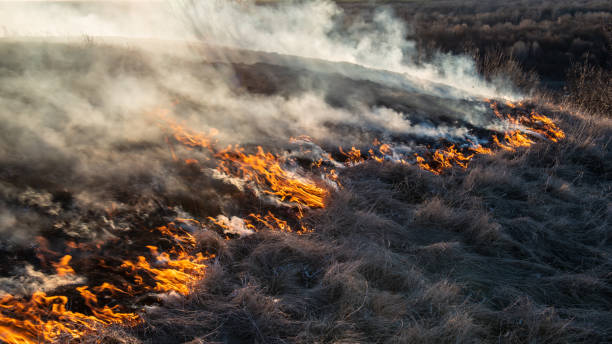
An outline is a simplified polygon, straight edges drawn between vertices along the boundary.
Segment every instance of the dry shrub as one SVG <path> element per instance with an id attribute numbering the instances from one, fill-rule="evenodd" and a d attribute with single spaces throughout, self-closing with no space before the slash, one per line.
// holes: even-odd
<path id="1" fill-rule="evenodd" d="M 597 66 L 586 63 L 572 65 L 567 74 L 566 96 L 565 100 L 574 106 L 583 111 L 607 117 L 612 117 L 612 71 L 603 69 Z"/>
<path id="2" fill-rule="evenodd" d="M 502 51 L 498 50 L 492 50 L 483 53 L 477 50 L 471 53 L 474 59 L 477 63 L 479 73 L 486 79 L 502 87 L 508 87 L 508 82 L 520 90 L 526 93 L 533 93 L 539 86 L 539 75 L 533 70 L 526 71 L 525 69 L 512 53 L 508 55 Z"/>

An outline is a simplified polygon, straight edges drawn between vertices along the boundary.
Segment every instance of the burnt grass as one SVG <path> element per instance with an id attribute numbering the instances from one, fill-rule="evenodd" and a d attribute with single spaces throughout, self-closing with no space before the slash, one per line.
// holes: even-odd
<path id="1" fill-rule="evenodd" d="M 560 143 L 540 142 L 526 149 L 476 158 L 467 170 L 453 169 L 439 177 L 412 166 L 371 162 L 344 170 L 341 174 L 342 189 L 329 195 L 326 208 L 309 211 L 306 220 L 315 232 L 300 236 L 291 233 L 259 232 L 251 236 L 228 241 L 212 231 L 199 236 L 199 249 L 219 254 L 192 295 L 185 298 L 168 298 L 163 306 L 146 308 L 144 325 L 133 328 L 110 328 L 82 341 L 101 343 L 356 343 L 385 342 L 392 343 L 461 343 L 484 342 L 507 343 L 603 343 L 612 341 L 612 287 L 611 230 L 612 152 L 609 145 L 612 134 L 611 121 L 594 116 L 570 114 L 547 109 L 547 114 L 556 119 L 568 136 Z"/>
<path id="2" fill-rule="evenodd" d="M 537 78 L 547 86 L 559 82 L 566 93 L 555 100 L 579 112 L 571 114 L 544 107 L 540 110 L 553 118 L 568 135 L 560 143 L 540 142 L 526 149 L 476 158 L 467 170 L 453 169 L 439 177 L 412 166 L 371 162 L 344 170 L 340 175 L 344 188 L 330 195 L 325 209 L 310 211 L 306 220 L 315 232 L 302 236 L 264 231 L 245 238 L 228 241 L 212 232 L 200 237 L 201 250 L 219 252 L 206 277 L 193 294 L 147 311 L 145 325 L 130 329 L 111 329 L 85 340 L 112 343 L 470 343 L 612 343 L 612 151 L 612 123 L 609 118 L 609 21 L 589 21 L 588 17 L 608 18 L 610 5 L 592 0 L 582 4 L 542 2 L 538 5 L 523 3 L 465 2 L 461 7 L 452 1 L 431 2 L 393 2 L 395 12 L 415 25 L 414 38 L 425 56 L 433 49 L 453 52 L 476 51 L 479 67 L 485 76 L 501 73 L 532 88 Z M 341 6 L 359 11 L 370 5 L 348 1 Z M 547 39 L 538 38 L 534 26 L 550 32 Z M 525 54 L 521 42 L 533 48 Z"/>
<path id="3" fill-rule="evenodd" d="M 541 105 L 541 111 L 555 120 L 568 136 L 558 143 L 541 141 L 528 148 L 475 158 L 467 169 L 456 168 L 437 176 L 413 166 L 371 162 L 342 170 L 340 177 L 343 188 L 330 194 L 323 209 L 309 210 L 304 220 L 314 232 L 304 235 L 265 231 L 229 241 L 213 230 L 198 235 L 198 251 L 217 253 L 204 278 L 187 297 L 166 296 L 164 302 L 144 308 L 143 323 L 135 327 L 110 327 L 77 341 L 86 343 L 482 343 L 612 343 L 612 148 L 612 122 L 609 111 L 609 44 L 604 28 L 570 23 L 593 23 L 589 18 L 608 18 L 609 4 L 591 0 L 594 10 L 575 10 L 567 1 L 555 12 L 552 2 L 543 2 L 542 11 L 527 15 L 533 21 L 521 23 L 521 16 L 489 1 L 470 3 L 458 11 L 451 0 L 435 14 L 429 8 L 415 13 L 417 42 L 426 56 L 430 48 L 456 53 L 466 50 L 460 42 L 472 42 L 485 59 L 501 51 L 496 72 L 535 70 L 543 81 L 559 82 L 573 62 L 586 61 L 584 67 L 571 69 L 568 92 L 561 100 L 572 113 Z M 213 216 L 219 210 L 207 203 L 209 196 L 194 179 L 193 189 L 189 194 L 171 195 L 162 201 L 180 204 L 187 212 Z M 16 179 L 37 189 L 51 188 L 48 175 L 18 166 L 3 171 L 3 181 L 17 185 Z M 249 75 L 266 72 L 265 65 L 256 71 L 244 70 L 240 84 L 251 92 L 269 94 L 288 91 L 274 88 L 274 82 L 251 86 Z M 555 34 L 548 42 L 521 36 L 533 27 L 549 28 Z M 143 75 L 153 74 L 140 64 L 116 67 L 136 70 Z M 607 87 L 593 86 L 588 73 L 601 75 L 599 83 Z M 14 59 L 5 58 L 2 66 L 11 72 L 20 68 L 7 64 Z M 56 203 L 69 202 L 69 197 L 56 191 Z M 427 37 L 424 29 L 434 15 L 437 19 Z M 122 191 L 134 196 L 141 185 L 135 185 Z M 14 178 L 10 170 L 34 172 Z M 36 260 L 28 250 L 18 260 Z M 184 168 L 185 179 L 192 178 L 193 171 Z M 138 60 L 138 56 L 121 60 L 127 64 Z M 561 36 L 566 27 L 570 35 L 571 40 Z M 401 2 L 409 9 L 418 2 Z M 567 60 L 542 57 L 564 55 Z M 396 11 L 407 20 L 410 12 Z M 551 100 L 542 96 L 542 105 Z M 268 80 L 255 75 L 252 80 Z M 404 102 L 417 102 L 416 96 Z M 344 6 L 358 6 L 346 1 Z"/>

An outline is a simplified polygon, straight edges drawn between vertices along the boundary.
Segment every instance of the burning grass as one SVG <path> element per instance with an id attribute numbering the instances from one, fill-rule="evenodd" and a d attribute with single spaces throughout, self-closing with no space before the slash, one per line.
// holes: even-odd
<path id="1" fill-rule="evenodd" d="M 196 342 L 377 342 L 518 342 L 541 341 L 554 343 L 573 342 L 604 343 L 610 336 L 610 285 L 606 277 L 609 270 L 608 215 L 605 208 L 610 196 L 594 189 L 609 187 L 610 165 L 604 160 L 611 152 L 602 145 L 587 142 L 601 142 L 612 133 L 609 123 L 587 124 L 589 120 L 558 113 L 569 129 L 565 138 L 556 144 L 540 141 L 523 150 L 508 152 L 504 150 L 472 160 L 469 169 L 457 168 L 437 176 L 414 165 L 372 160 L 341 170 L 343 189 L 332 194 L 327 206 L 305 217 L 316 229 L 311 235 L 299 237 L 278 232 L 261 232 L 243 239 L 224 242 L 218 235 L 204 238 L 203 245 L 223 246 L 224 255 L 212 269 L 210 274 L 186 301 L 165 307 L 147 315 L 147 331 L 153 331 L 160 341 L 171 343 L 174 334 L 181 333 Z M 146 341 L 149 332 L 135 333 Z M 596 161 L 607 164 L 605 168 L 596 168 Z M 575 160 L 587 154 L 590 160 Z M 577 180 L 575 171 L 585 171 Z"/>
<path id="2" fill-rule="evenodd" d="M 6 295 L 0 299 L 1 316 L 0 321 L 0 339 L 8 343 L 23 343 L 54 342 L 80 338 L 105 326 L 116 324 L 132 326 L 140 322 L 142 317 L 132 312 L 120 312 L 121 305 L 100 305 L 101 299 L 109 300 L 135 297 L 151 292 L 176 292 L 186 296 L 193 284 L 203 277 L 207 266 L 205 262 L 215 255 L 204 256 L 201 252 L 191 254 L 196 244 L 192 235 L 172 222 L 167 226 L 163 226 L 154 231 L 174 242 L 167 252 L 160 252 L 158 246 L 146 245 L 150 252 L 149 256 L 154 257 L 154 267 L 143 254 L 138 256 L 135 261 L 124 260 L 118 268 L 102 259 L 98 260 L 96 269 L 104 271 L 109 280 L 122 276 L 123 283 L 119 286 L 106 282 L 94 287 L 85 285 L 73 287 L 69 294 L 79 295 L 87 311 L 82 313 L 68 310 L 69 297 L 64 295 L 48 295 L 42 291 L 25 298 Z M 66 254 L 59 262 L 53 264 L 59 275 L 77 273 L 69 264 L 71 256 Z M 88 274 L 88 271 L 78 271 L 78 273 Z"/>
<path id="3" fill-rule="evenodd" d="M 526 342 L 605 342 L 611 334 L 609 255 L 610 124 L 534 104 L 488 101 L 480 104 L 491 118 L 488 129 L 477 128 L 477 142 L 446 137 L 401 149 L 411 139 L 390 135 L 348 135 L 344 142 L 357 137 L 350 150 L 303 136 L 284 144 L 243 144 L 219 148 L 220 130 L 198 130 L 173 117 L 189 104 L 154 113 L 153 119 L 161 128 L 153 142 L 122 142 L 115 147 L 121 158 L 146 168 L 125 177 L 126 168 L 108 171 L 106 178 L 77 175 L 55 179 L 47 176 L 44 183 L 32 173 L 2 175 L 2 183 L 42 188 L 4 196 L 6 200 L 35 210 L 38 218 L 50 218 L 33 249 L 5 249 L 9 262 L 28 263 L 55 278 L 82 277 L 47 290 L 21 295 L 4 295 L 0 300 L 0 338 L 7 343 L 65 342 L 139 343 L 214 342 Z M 84 190 L 96 190 L 92 184 L 111 189 L 113 203 L 88 208 L 81 199 L 97 199 L 92 195 L 63 190 L 52 182 L 63 187 L 75 182 Z M 337 128 L 332 129 L 357 131 L 365 127 Z M 89 227 L 102 228 L 102 234 L 88 231 Z M 11 169 L 31 171 L 20 164 Z M 4 274 L 16 273 L 0 265 Z M 105 158 L 98 149 L 94 158 Z"/>
<path id="4" fill-rule="evenodd" d="M 107 293 L 132 298 L 150 293 L 176 293 L 188 297 L 193 288 L 206 274 L 207 262 L 216 256 L 194 251 L 198 242 L 186 228 L 193 226 L 206 229 L 198 220 L 177 218 L 174 222 L 156 228 L 152 233 L 167 238 L 173 243 L 163 251 L 156 245 L 145 245 L 149 256 L 138 255 L 133 259 L 123 259 L 117 270 L 101 259 L 97 265 L 109 273 L 122 276 L 123 283 L 119 286 L 107 282 L 95 287 L 84 286 L 74 287 L 91 315 L 67 310 L 68 297 L 62 295 L 48 296 L 42 292 L 35 293 L 28 299 L 19 299 L 7 294 L 0 302 L 3 312 L 0 322 L 5 330 L 0 338 L 9 343 L 32 343 L 42 338 L 46 341 L 55 341 L 65 338 L 79 338 L 99 327 L 115 324 L 134 325 L 142 320 L 137 313 L 123 313 L 117 310 L 122 306 L 98 305 L 100 296 Z M 255 153 L 248 153 L 241 147 L 216 148 L 214 137 L 218 131 L 212 129 L 209 136 L 192 131 L 168 119 L 165 111 L 161 118 L 163 128 L 168 129 L 175 142 L 184 145 L 189 151 L 197 148 L 210 154 L 219 172 L 241 179 L 257 193 L 274 196 L 294 209 L 286 214 L 294 217 L 287 220 L 280 219 L 269 210 L 263 215 L 251 213 L 244 219 L 236 218 L 230 221 L 222 215 L 219 220 L 209 217 L 211 223 L 221 228 L 227 239 L 231 239 L 228 235 L 256 231 L 260 228 L 282 232 L 296 232 L 301 235 L 311 232 L 302 222 L 305 209 L 325 208 L 325 201 L 330 191 L 311 181 L 295 162 L 284 160 L 258 146 Z M 465 169 L 476 154 L 492 155 L 495 148 L 513 152 L 522 147 L 528 147 L 535 143 L 528 135 L 538 135 L 556 143 L 565 134 L 548 118 L 532 110 L 530 117 L 523 116 L 522 108 L 512 103 L 507 106 L 516 113 L 503 116 L 493 101 L 490 105 L 498 117 L 521 129 L 511 129 L 505 134 L 503 144 L 494 135 L 492 147 L 475 146 L 462 149 L 473 153 L 467 155 L 452 145 L 444 149 L 438 149 L 426 155 L 428 159 L 415 155 L 415 165 L 424 170 L 439 175 L 456 166 Z M 446 227 L 456 226 L 458 232 L 470 233 L 478 242 L 499 240 L 498 228 L 491 224 L 491 229 L 483 230 L 490 221 L 485 216 L 466 212 L 460 215 L 435 198 L 420 206 L 415 212 L 415 223 L 428 224 L 449 217 L 444 223 Z M 409 166 L 408 157 L 398 157 L 391 145 L 374 140 L 376 152 L 369 150 L 371 160 L 383 164 L 387 161 Z M 339 147 L 339 155 L 345 158 L 344 165 L 351 169 L 366 162 L 360 150 L 353 147 L 347 153 Z M 64 255 L 58 262 L 52 263 L 59 276 L 78 273 L 69 265 L 72 255 Z M 389 299 L 395 299 L 393 295 L 381 295 L 370 301 L 383 313 L 395 313 L 386 310 Z M 165 141 L 171 145 L 172 159 L 198 166 L 198 160 L 192 158 L 180 159 L 168 137 Z M 281 279 L 291 278 L 281 273 L 275 280 L 281 284 L 287 283 Z M 313 278 L 315 273 L 304 270 L 304 278 Z M 321 170 L 323 162 L 319 161 L 310 164 Z M 328 154 L 329 163 L 340 164 Z M 348 311 L 346 318 L 360 310 Z M 293 165 L 293 172 L 289 172 L 288 165 Z M 355 306 L 351 303 L 339 309 Z M 327 180 L 334 183 L 336 177 Z"/>

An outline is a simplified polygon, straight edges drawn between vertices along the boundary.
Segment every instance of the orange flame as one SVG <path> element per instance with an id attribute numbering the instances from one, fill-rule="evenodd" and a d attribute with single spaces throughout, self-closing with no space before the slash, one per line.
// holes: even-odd
<path id="1" fill-rule="evenodd" d="M 452 145 L 445 149 L 437 149 L 433 154 L 431 163 L 426 162 L 425 159 L 417 155 L 416 160 L 418 166 L 435 174 L 441 174 L 445 170 L 455 165 L 459 166 L 465 169 L 468 165 L 468 162 L 473 158 L 474 154 L 466 155 L 456 149 L 454 145 Z"/>
<path id="2" fill-rule="evenodd" d="M 421 168 L 436 174 L 440 174 L 453 166 L 467 167 L 471 159 L 478 155 L 491 155 L 495 153 L 494 148 L 510 151 L 523 147 L 527 147 L 535 143 L 529 136 L 533 137 L 537 134 L 556 143 L 565 137 L 565 133 L 548 117 L 534 111 L 528 112 L 524 109 L 525 104 L 521 102 L 515 103 L 507 101 L 505 105 L 510 109 L 510 113 L 503 114 L 500 110 L 500 106 L 496 101 L 485 99 L 496 116 L 510 125 L 514 128 L 506 132 L 502 140 L 496 135 L 492 136 L 493 145 L 488 147 L 479 144 L 459 149 L 452 145 L 446 148 L 438 149 L 433 153 L 422 156 L 415 154 L 415 164 Z M 370 159 L 380 163 L 386 159 L 399 163 L 408 164 L 405 159 L 390 157 L 393 151 L 388 144 L 383 144 L 376 138 L 372 144 L 377 147 L 378 153 L 373 149 L 368 150 Z M 340 149 L 341 153 L 349 158 L 347 166 L 363 162 L 355 157 L 359 151 L 353 148 L 350 152 L 346 153 Z"/>
<path id="3" fill-rule="evenodd" d="M 118 311 L 119 306 L 98 305 L 99 301 L 98 294 L 105 292 L 132 295 L 149 291 L 167 292 L 175 291 L 183 295 L 187 294 L 195 283 L 203 277 L 207 266 L 203 263 L 215 255 L 206 256 L 200 252 L 194 254 L 188 253 L 195 248 L 195 240 L 193 236 L 172 222 L 167 225 L 154 229 L 163 235 L 172 238 L 176 244 L 170 251 L 158 253 L 157 246 L 148 246 L 151 253 L 155 258 L 155 267 L 143 256 L 138 256 L 136 263 L 125 259 L 121 266 L 134 281 L 123 289 L 107 282 L 91 289 L 86 285 L 73 288 L 84 301 L 91 315 L 68 310 L 69 298 L 63 295 L 49 296 L 43 292 L 36 292 L 28 298 L 18 298 L 11 295 L 6 295 L 0 299 L 0 341 L 12 344 L 31 344 L 43 342 L 54 342 L 80 338 L 102 326 L 113 324 L 134 325 L 142 320 L 136 313 L 124 313 Z M 58 263 L 53 264 L 59 274 L 74 274 L 74 270 L 68 265 L 72 257 L 66 254 Z M 176 219 L 180 222 L 198 223 L 194 220 Z"/>
<path id="4" fill-rule="evenodd" d="M 262 224 L 266 228 L 273 231 L 292 232 L 294 231 L 287 221 L 277 218 L 272 212 L 268 211 L 268 213 L 264 216 L 252 213 L 248 216 L 258 223 Z M 304 226 L 305 225 L 300 224 L 300 229 L 295 232 L 301 235 L 313 231 Z M 256 227 L 250 219 L 244 219 L 245 223 L 247 227 L 256 231 Z M 298 218 L 302 218 L 300 214 L 298 214 Z"/>
<path id="5" fill-rule="evenodd" d="M 72 256 L 68 255 L 63 256 L 58 263 L 52 263 L 56 270 L 58 275 L 62 276 L 67 275 L 72 275 L 76 274 L 72 267 L 68 264 L 69 262 L 72 258 Z"/>
<path id="6" fill-rule="evenodd" d="M 303 206 L 321 208 L 325 206 L 324 201 L 327 194 L 326 190 L 316 185 L 311 181 L 302 179 L 292 174 L 282 167 L 279 159 L 271 153 L 264 152 L 262 147 L 257 147 L 257 153 L 253 154 L 247 154 L 240 148 L 233 149 L 229 148 L 216 154 L 219 160 L 219 169 L 229 175 L 237 175 L 246 180 L 255 182 L 257 186 L 264 189 L 263 192 L 269 194 L 277 196 L 283 201 L 293 202 Z"/>
<path id="7" fill-rule="evenodd" d="M 201 147 L 210 151 L 218 161 L 218 170 L 232 176 L 238 176 L 248 181 L 254 182 L 264 193 L 277 196 L 283 201 L 293 202 L 301 206 L 320 208 L 324 207 L 324 199 L 327 194 L 326 190 L 318 186 L 312 181 L 297 177 L 283 167 L 281 159 L 269 152 L 265 152 L 259 145 L 255 154 L 248 154 L 244 152 L 244 148 L 238 147 L 232 148 L 231 146 L 219 151 L 215 148 L 215 143 L 210 137 L 219 132 L 212 128 L 209 135 L 193 132 L 173 122 L 166 120 L 169 127 L 173 132 L 173 137 L 179 142 L 189 147 Z M 303 140 L 309 140 L 308 136 L 299 138 Z"/>
<path id="8" fill-rule="evenodd" d="M 360 150 L 353 147 L 348 152 L 344 152 L 344 151 L 341 146 L 339 149 L 340 153 L 347 157 L 345 164 L 349 166 L 352 165 L 356 165 L 364 161 L 363 157 L 361 156 L 361 152 Z"/>
<path id="9" fill-rule="evenodd" d="M 39 291 L 28 297 L 3 296 L 0 300 L 0 341 L 12 344 L 24 344 L 62 341 L 79 338 L 101 326 L 116 324 L 132 325 L 142 320 L 136 313 L 120 312 L 119 306 L 104 305 L 102 293 L 136 295 L 148 292 L 176 292 L 182 295 L 188 294 L 199 280 L 205 276 L 207 266 L 206 262 L 215 256 L 196 252 L 196 239 L 181 224 L 188 227 L 201 225 L 196 219 L 178 219 L 164 226 L 157 227 L 153 231 L 172 240 L 173 244 L 163 252 L 158 246 L 148 245 L 149 253 L 138 255 L 133 259 L 122 259 L 121 270 L 126 281 L 121 287 L 105 282 L 92 288 L 86 285 L 76 286 L 73 291 L 76 298 L 82 298 L 87 311 L 82 313 L 67 309 L 70 299 L 64 295 L 49 295 Z M 190 150 L 196 148 L 207 150 L 217 160 L 217 169 L 231 176 L 243 178 L 265 193 L 297 205 L 296 217 L 298 221 L 287 221 L 268 211 L 266 215 L 252 214 L 243 221 L 247 227 L 256 230 L 260 228 L 302 234 L 312 231 L 300 223 L 303 216 L 302 207 L 323 208 L 328 191 L 311 180 L 289 170 L 286 161 L 258 146 L 256 153 L 247 153 L 244 148 L 237 147 L 218 150 L 213 138 L 218 132 L 212 128 L 208 134 L 195 133 L 173 122 L 164 119 L 168 112 L 159 113 L 171 132 L 170 136 Z M 506 103 L 510 113 L 503 114 L 495 101 L 489 101 L 491 108 L 497 117 L 513 126 L 512 130 L 507 131 L 502 139 L 493 134 L 491 146 L 474 145 L 466 148 L 457 148 L 453 145 L 423 156 L 415 155 L 416 164 L 423 169 L 439 175 L 454 165 L 466 169 L 470 160 L 477 154 L 494 154 L 494 148 L 511 151 L 534 144 L 534 137 L 543 137 L 555 142 L 565 138 L 565 133 L 549 118 L 535 111 L 525 112 L 522 103 Z M 398 158 L 392 159 L 391 154 L 396 155 L 390 146 L 374 139 L 374 148 L 368 151 L 370 160 L 381 162 L 387 159 L 405 164 L 407 160 Z M 64 255 L 59 261 L 51 264 L 59 275 L 72 275 L 77 273 L 69 264 L 72 259 L 72 255 Z M 339 151 L 347 158 L 345 164 L 351 166 L 362 163 L 367 157 L 354 147 L 346 153 L 340 146 Z M 311 164 L 315 168 L 322 168 L 329 180 L 337 182 L 338 176 L 335 168 L 328 171 L 322 159 Z M 59 253 L 51 251 L 43 238 L 37 253 L 44 262 L 46 254 L 56 257 Z M 69 249 L 75 250 L 89 247 L 72 242 L 67 245 Z M 170 141 L 167 139 L 173 159 L 179 161 Z M 309 137 L 302 136 L 292 141 L 313 142 Z M 186 164 L 200 164 L 196 159 L 184 159 Z M 227 225 L 210 217 L 215 224 L 227 229 Z"/>
<path id="10" fill-rule="evenodd" d="M 493 140 L 498 147 L 504 150 L 509 151 L 514 151 L 520 147 L 528 147 L 535 143 L 535 142 L 531 140 L 524 134 L 518 131 L 512 131 L 504 135 L 504 142 L 500 142 L 497 136 L 493 136 Z"/>
<path id="11" fill-rule="evenodd" d="M 483 147 L 482 145 L 478 145 L 476 146 L 468 148 L 477 154 L 488 155 L 490 155 L 495 154 L 491 148 Z"/>
<path id="12" fill-rule="evenodd" d="M 79 338 L 100 326 L 115 324 L 133 324 L 139 321 L 139 317 L 133 313 L 116 313 L 113 308 L 106 307 L 100 308 L 95 306 L 95 296 L 85 290 L 85 286 L 81 294 L 94 314 L 93 316 L 67 310 L 68 298 L 64 296 L 48 296 L 43 292 L 36 292 L 27 300 L 18 299 L 11 295 L 7 295 L 0 299 L 0 340 L 8 343 L 31 344 L 43 342 L 54 342 L 63 338 Z"/>

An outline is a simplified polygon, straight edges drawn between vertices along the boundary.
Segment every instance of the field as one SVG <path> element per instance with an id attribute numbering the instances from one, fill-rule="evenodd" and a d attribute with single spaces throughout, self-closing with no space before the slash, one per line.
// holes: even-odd
<path id="1" fill-rule="evenodd" d="M 5 4 L 6 13 L 65 13 L 64 33 L 94 27 L 99 31 L 67 37 L 21 34 L 22 25 L 8 23 L 0 43 L 0 247 L 0 341 L 19 343 L 612 343 L 612 5 L 605 1 L 465 1 L 356 1 L 246 4 L 233 2 L 185 1 L 178 10 L 190 36 L 185 41 L 158 35 L 181 32 L 170 19 L 142 39 L 143 26 L 160 18 L 165 10 L 147 5 L 69 4 Z M 113 18 L 121 13 L 139 14 L 137 25 Z"/>

